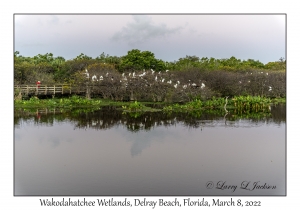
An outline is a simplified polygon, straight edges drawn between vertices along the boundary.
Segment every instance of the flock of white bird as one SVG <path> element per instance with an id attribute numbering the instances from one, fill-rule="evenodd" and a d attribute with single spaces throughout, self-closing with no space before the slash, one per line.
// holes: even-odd
<path id="1" fill-rule="evenodd" d="M 160 71 L 156 74 L 154 70 L 150 68 L 151 72 L 148 72 L 144 70 L 142 71 L 144 72 L 138 75 L 137 76 L 135 72 L 131 73 L 128 73 L 128 78 L 131 79 L 139 78 L 143 79 L 143 76 L 146 76 L 147 74 L 148 73 L 154 76 L 156 76 L 155 77 L 154 81 L 163 83 L 167 80 L 161 76 L 161 71 Z M 202 81 L 201 86 L 196 84 L 197 83 L 193 83 L 192 84 L 190 79 L 188 84 L 186 84 L 182 85 L 182 88 L 185 89 L 189 87 L 193 87 L 194 88 L 200 87 L 202 89 L 206 88 L 205 87 L 205 85 Z M 168 80 L 166 83 L 170 84 L 171 86 L 173 82 L 173 84 L 174 88 L 178 88 L 180 84 L 180 80 L 176 81 Z M 100 80 L 101 81 L 104 79 L 102 75 L 99 76 L 99 80 L 96 75 L 93 75 L 91 78 L 92 81 L 95 82 Z M 121 82 L 127 82 L 127 77 L 124 72 L 123 74 L 122 72 L 122 79 L 119 81 Z M 89 73 L 87 69 L 85 69 L 85 74 L 87 79 L 89 79 L 90 78 Z M 269 91 L 272 91 L 272 87 L 270 85 L 269 87 Z M 109 75 L 108 71 L 105 76 L 107 78 Z M 114 79 L 113 77 L 109 78 L 113 81 Z M 242 81 L 239 81 L 239 84 L 242 84 Z M 263 72 L 258 72 L 260 75 L 260 73 L 263 74 Z M 170 70 L 166 70 L 167 73 Z M 250 83 L 250 80 L 247 82 Z M 126 83 L 126 87 L 128 84 Z M 268 75 L 268 73 L 265 74 Z"/>
<path id="2" fill-rule="evenodd" d="M 269 87 L 269 91 L 272 91 L 272 87 L 270 85 Z M 258 72 L 258 74 L 262 74 L 265 72 Z M 270 75 L 267 73 L 269 72 L 264 73 L 266 74 L 266 76 Z M 242 81 L 239 81 L 239 84 L 242 84 Z M 248 80 L 248 84 L 249 83 L 252 81 Z M 245 73 L 248 74 L 248 72 Z M 253 74 L 251 73 L 250 73 L 251 75 Z M 265 84 L 264 83 L 264 85 L 265 85 Z"/>
<path id="3" fill-rule="evenodd" d="M 173 84 L 174 89 L 175 88 L 179 88 L 180 84 L 181 84 L 179 80 L 175 81 L 170 80 L 166 81 L 161 72 L 160 70 L 157 74 L 153 69 L 150 69 L 151 72 L 143 70 L 143 73 L 137 75 L 135 72 L 131 73 L 132 72 L 128 73 L 128 75 L 127 77 L 125 73 L 122 73 L 122 78 L 120 79 L 120 83 L 125 82 L 126 85 L 127 87 L 128 83 L 126 83 L 128 80 L 129 79 L 134 79 L 139 78 L 141 79 L 148 74 L 155 76 L 154 80 L 156 81 L 154 82 L 159 82 L 163 83 L 165 82 L 171 85 Z M 185 89 L 189 87 L 191 87 L 195 88 L 199 87 L 202 89 L 206 88 L 205 87 L 205 85 L 202 81 L 201 86 L 193 82 L 193 84 L 190 79 L 188 84 L 186 84 L 182 85 L 182 88 Z M 105 78 L 101 75 L 99 76 L 99 80 L 95 74 L 91 77 L 91 81 L 94 82 L 101 81 Z M 86 68 L 84 73 L 87 79 L 90 79 L 90 77 L 89 73 L 87 69 Z M 105 76 L 107 79 L 109 75 L 108 71 Z M 110 80 L 112 81 L 115 79 L 112 77 L 110 77 Z M 167 73 L 169 70 L 164 71 Z M 146 79 L 143 80 L 147 81 Z"/>

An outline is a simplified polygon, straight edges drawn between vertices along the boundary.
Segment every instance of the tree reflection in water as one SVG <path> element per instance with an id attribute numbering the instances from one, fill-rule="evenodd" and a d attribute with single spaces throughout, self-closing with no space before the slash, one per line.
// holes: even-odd
<path id="1" fill-rule="evenodd" d="M 48 126 L 52 126 L 54 121 L 60 122 L 67 121 L 73 122 L 75 126 L 74 129 L 109 129 L 115 126 L 125 126 L 130 132 L 137 132 L 141 130 L 148 131 L 157 127 L 164 126 L 174 126 L 178 123 L 190 128 L 197 128 L 212 127 L 217 125 L 220 126 L 245 126 L 259 126 L 259 125 L 272 122 L 278 124 L 286 121 L 286 106 L 281 104 L 281 105 L 272 106 L 271 113 L 238 113 L 231 109 L 227 114 L 222 109 L 216 110 L 207 110 L 192 112 L 188 112 L 184 113 L 180 112 L 175 113 L 175 112 L 168 113 L 160 112 L 150 112 L 124 113 L 115 107 L 111 106 L 103 107 L 99 110 L 74 110 L 70 111 L 56 110 L 35 110 L 33 113 L 25 110 L 15 110 L 14 117 L 14 122 L 15 126 L 20 126 L 23 122 L 32 121 L 37 124 L 44 124 Z M 239 125 L 240 120 L 246 120 L 253 123 L 250 123 Z"/>

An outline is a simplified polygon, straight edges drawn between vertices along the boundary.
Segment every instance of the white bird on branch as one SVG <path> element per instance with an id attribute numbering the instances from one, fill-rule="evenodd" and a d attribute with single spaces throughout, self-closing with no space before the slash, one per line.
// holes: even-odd
<path id="1" fill-rule="evenodd" d="M 95 75 L 93 75 L 92 80 L 92 81 L 96 81 L 97 80 L 97 76 Z"/>

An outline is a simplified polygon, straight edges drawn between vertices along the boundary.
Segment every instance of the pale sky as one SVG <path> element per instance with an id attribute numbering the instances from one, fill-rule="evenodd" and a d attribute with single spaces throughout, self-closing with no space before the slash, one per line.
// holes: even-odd
<path id="1" fill-rule="evenodd" d="M 147 14 L 121 15 L 83 14 L 79 15 L 55 14 L 37 15 L 15 14 L 14 19 L 15 34 L 14 35 L 15 51 L 19 51 L 22 56 L 34 56 L 38 54 L 52 53 L 56 56 L 61 56 L 67 59 L 72 59 L 82 53 L 94 58 L 98 56 L 103 52 L 113 56 L 122 56 L 132 49 L 147 50 L 153 52 L 156 58 L 166 61 L 174 61 L 187 55 L 200 57 L 229 58 L 233 56 L 242 60 L 253 59 L 266 63 L 272 61 L 277 61 L 281 57 L 286 57 L 286 18 L 285 14 L 271 15 L 206 15 L 202 14 L 172 15 L 151 15 Z"/>

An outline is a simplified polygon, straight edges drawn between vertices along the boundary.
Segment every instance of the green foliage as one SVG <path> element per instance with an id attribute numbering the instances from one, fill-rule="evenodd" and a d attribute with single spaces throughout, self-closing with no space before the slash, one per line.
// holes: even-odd
<path id="1" fill-rule="evenodd" d="M 134 50 L 128 51 L 127 55 L 123 56 L 120 64 L 119 69 L 122 72 L 128 70 L 137 70 L 148 69 L 146 70 L 152 69 L 156 71 L 161 71 L 166 69 L 165 64 L 162 60 L 160 60 L 156 59 L 153 53 L 149 51 L 141 51 L 137 49 L 132 49 Z"/>
<path id="2" fill-rule="evenodd" d="M 100 107 L 101 101 L 99 100 L 90 100 L 77 96 L 73 96 L 69 98 L 53 99 L 39 99 L 36 97 L 32 97 L 28 100 L 21 100 L 15 101 L 15 107 L 40 107 L 44 108 L 49 107 L 66 108 L 85 107 L 96 106 Z"/>
<path id="3" fill-rule="evenodd" d="M 234 106 L 235 107 L 236 107 L 238 111 L 245 111 L 245 110 L 258 112 L 262 111 L 266 111 L 269 110 L 270 103 L 272 102 L 271 99 L 263 97 L 257 96 L 237 96 L 232 99 Z"/>
<path id="4" fill-rule="evenodd" d="M 129 104 L 129 106 L 122 106 L 123 110 L 126 111 L 131 111 L 136 112 L 143 111 L 145 108 L 145 106 L 139 102 L 135 101 L 135 102 Z"/>
<path id="5" fill-rule="evenodd" d="M 199 110 L 202 108 L 203 102 L 201 100 L 197 99 L 196 99 L 192 101 L 182 105 L 179 105 L 177 102 L 176 104 L 164 107 L 163 110 L 165 112 L 173 112 L 171 111 L 177 112 L 188 111 L 188 112 L 192 111 Z"/>
<path id="6" fill-rule="evenodd" d="M 203 105 L 206 108 L 219 108 L 224 106 L 225 104 L 226 103 L 224 98 L 216 98 L 214 95 L 213 98 L 210 100 L 205 101 Z"/>

